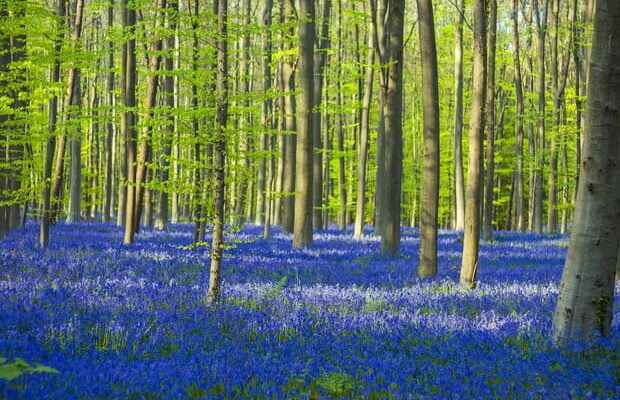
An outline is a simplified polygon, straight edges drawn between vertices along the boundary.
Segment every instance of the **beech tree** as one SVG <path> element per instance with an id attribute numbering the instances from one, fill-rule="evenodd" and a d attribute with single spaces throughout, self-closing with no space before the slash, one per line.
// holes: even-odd
<path id="1" fill-rule="evenodd" d="M 596 0 L 595 5 L 591 59 L 588 66 L 589 83 L 582 160 L 573 231 L 571 235 L 568 253 L 563 272 L 558 300 L 553 320 L 554 328 L 553 336 L 556 342 L 563 345 L 573 340 L 590 340 L 597 334 L 607 335 L 610 330 L 613 311 L 615 276 L 620 240 L 620 211 L 617 206 L 620 202 L 620 176 L 617 172 L 617 166 L 620 161 L 620 114 L 618 110 L 620 103 L 620 2 L 605 0 Z"/>

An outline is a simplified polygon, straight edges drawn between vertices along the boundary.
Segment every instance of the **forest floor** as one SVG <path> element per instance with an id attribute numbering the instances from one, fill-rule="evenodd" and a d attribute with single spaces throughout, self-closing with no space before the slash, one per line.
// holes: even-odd
<path id="1" fill-rule="evenodd" d="M 37 226 L 32 223 L 0 244 L 0 397 L 32 399 L 212 399 L 319 399 L 327 398 L 410 399 L 427 398 L 458 399 L 480 398 L 517 399 L 620 398 L 620 305 L 615 302 L 613 334 L 586 351 L 556 349 L 550 343 L 551 321 L 567 244 L 566 237 L 498 232 L 494 242 L 482 244 L 478 288 L 468 292 L 457 286 L 462 245 L 456 232 L 440 232 L 438 278 L 422 281 L 415 276 L 419 241 L 417 230 L 403 229 L 402 254 L 396 260 L 379 257 L 379 240 L 371 236 L 361 242 L 352 241 L 351 234 L 332 230 L 316 234 L 313 248 L 293 251 L 290 237 L 275 228 L 272 240 L 262 240 L 259 226 L 228 234 L 223 270 L 223 304 L 211 309 L 203 304 L 208 282 L 209 244 L 191 245 L 192 227 L 175 225 L 168 233 L 143 231 L 134 247 L 121 246 L 121 230 L 113 225 L 87 223 L 54 227 L 51 247 L 44 251 L 36 247 Z M 56 369 L 37 368 L 37 363 Z"/>

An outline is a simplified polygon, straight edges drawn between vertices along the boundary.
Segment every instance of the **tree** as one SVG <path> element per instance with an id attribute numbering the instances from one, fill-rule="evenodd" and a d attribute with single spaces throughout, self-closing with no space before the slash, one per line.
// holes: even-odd
<path id="1" fill-rule="evenodd" d="M 438 79 L 437 56 L 435 38 L 433 9 L 431 0 L 417 0 L 418 10 L 422 73 L 424 124 L 424 155 L 421 226 L 420 231 L 420 250 L 418 272 L 419 277 L 429 277 L 437 274 L 437 226 L 439 194 L 439 180 L 440 176 L 439 165 L 439 98 Z"/>
<path id="2" fill-rule="evenodd" d="M 383 137 L 384 141 L 380 166 L 385 174 L 383 187 L 377 190 L 387 195 L 377 205 L 382 208 L 379 212 L 385 224 L 382 228 L 381 252 L 386 255 L 394 256 L 399 253 L 400 240 L 401 184 L 402 162 L 402 95 L 403 59 L 404 1 L 392 0 L 371 0 L 372 12 L 376 35 L 375 41 L 378 58 L 382 66 L 380 77 L 380 89 L 382 111 Z"/>
<path id="3" fill-rule="evenodd" d="M 458 0 L 458 18 L 455 37 L 454 63 L 455 87 L 454 128 L 454 151 L 455 201 L 456 212 L 455 225 L 456 230 L 464 230 L 465 205 L 464 194 L 464 179 L 462 153 L 463 110 L 463 42 L 464 4 L 464 0 Z"/>
<path id="4" fill-rule="evenodd" d="M 136 66 L 136 41 L 135 37 L 136 11 L 133 4 L 129 4 L 127 0 L 123 0 L 122 6 L 123 16 L 123 23 L 128 39 L 123 48 L 125 54 L 121 71 L 123 75 L 123 100 L 125 108 L 123 115 L 122 130 L 125 141 L 125 175 L 126 186 L 120 200 L 125 200 L 123 221 L 124 225 L 124 233 L 123 244 L 128 245 L 134 242 L 136 213 L 136 179 L 137 135 L 136 128 L 137 122 L 135 113 L 137 73 Z"/>
<path id="5" fill-rule="evenodd" d="M 617 172 L 617 166 L 620 162 L 620 110 L 620 3 L 608 0 L 595 1 L 593 41 L 588 71 L 589 81 L 583 153 L 573 229 L 561 282 L 558 300 L 553 320 L 555 342 L 565 344 L 573 340 L 591 340 L 596 334 L 609 335 L 613 311 L 614 287 L 614 277 L 620 241 L 620 211 L 617 206 L 620 202 L 620 176 Z"/>
<path id="6" fill-rule="evenodd" d="M 297 122 L 296 117 L 297 109 L 296 99 L 294 94 L 296 86 L 296 66 L 293 60 L 289 59 L 283 62 L 282 69 L 281 84 L 286 93 L 284 97 L 284 113 L 286 136 L 284 140 L 283 165 L 283 191 L 284 197 L 282 203 L 282 215 L 281 219 L 283 229 L 289 233 L 293 233 L 294 229 L 295 214 L 295 194 L 296 174 Z M 282 0 L 281 12 L 284 16 L 283 23 L 294 19 L 295 12 L 290 1 Z M 294 36 L 292 25 L 288 32 L 283 32 L 283 45 L 286 49 L 290 49 L 285 36 Z"/>
<path id="7" fill-rule="evenodd" d="M 49 230 L 52 219 L 51 184 L 54 152 L 56 144 L 56 134 L 58 115 L 58 97 L 55 93 L 50 99 L 48 105 L 48 138 L 46 143 L 43 182 L 41 219 L 39 239 L 39 243 L 42 248 L 47 247 L 49 243 Z M 60 72 L 60 53 L 64 36 L 65 0 L 57 0 L 56 13 L 56 33 L 54 38 L 52 71 L 51 76 L 52 83 L 57 83 L 61 81 Z"/>
<path id="8" fill-rule="evenodd" d="M 228 115 L 228 6 L 227 0 L 214 0 L 214 7 L 217 11 L 218 34 L 216 43 L 217 53 L 216 122 L 216 136 L 214 140 L 214 170 L 215 186 L 214 194 L 213 233 L 211 247 L 211 261 L 209 287 L 206 301 L 211 305 L 219 300 L 221 280 L 220 273 L 224 242 L 223 228 L 224 224 L 225 180 L 226 150 L 226 134 Z"/>
<path id="9" fill-rule="evenodd" d="M 487 59 L 487 83 L 486 104 L 487 120 L 486 125 L 485 170 L 483 222 L 482 232 L 484 240 L 490 241 L 493 237 L 494 186 L 495 176 L 494 172 L 495 164 L 495 149 L 494 145 L 495 139 L 496 114 L 495 110 L 496 84 L 495 72 L 496 62 L 497 20 L 497 0 L 488 0 L 489 7 L 488 30 Z"/>
<path id="10" fill-rule="evenodd" d="M 523 124 L 525 107 L 524 106 L 523 82 L 520 57 L 519 22 L 519 0 L 513 0 L 513 12 L 512 16 L 513 28 L 514 64 L 515 74 L 514 79 L 516 106 L 516 145 L 517 163 L 514 175 L 514 227 L 521 231 L 525 230 L 524 205 L 523 165 L 523 151 L 524 129 Z"/>
<path id="11" fill-rule="evenodd" d="M 473 75 L 473 96 L 471 108 L 469 139 L 469 153 L 465 213 L 465 224 L 462 262 L 460 278 L 461 284 L 467 287 L 475 287 L 479 250 L 480 228 L 480 206 L 482 173 L 481 169 L 482 157 L 482 136 L 484 132 L 484 121 L 486 97 L 486 0 L 474 0 L 474 52 Z"/>
<path id="12" fill-rule="evenodd" d="M 375 50 L 374 39 L 376 34 L 371 20 L 368 39 L 367 61 L 364 91 L 362 103 L 360 138 L 358 157 L 357 197 L 354 232 L 354 238 L 359 241 L 363 236 L 366 196 L 366 183 L 370 122 L 369 123 L 373 90 L 374 74 Z"/>
<path id="13" fill-rule="evenodd" d="M 312 193 L 313 169 L 313 137 L 312 126 L 313 120 L 312 111 L 313 105 L 314 63 L 315 23 L 315 14 L 314 1 L 308 0 L 300 0 L 299 5 L 298 30 L 299 42 L 299 80 L 301 91 L 297 120 L 296 167 L 294 229 L 293 245 L 297 248 L 308 247 L 312 242 L 312 229 L 313 197 Z"/>

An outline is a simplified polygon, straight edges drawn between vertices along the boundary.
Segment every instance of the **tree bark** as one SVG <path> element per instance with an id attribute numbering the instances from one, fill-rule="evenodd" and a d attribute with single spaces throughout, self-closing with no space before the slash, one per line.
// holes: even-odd
<path id="1" fill-rule="evenodd" d="M 588 95 L 583 154 L 573 230 L 560 286 L 558 300 L 553 320 L 553 337 L 558 344 L 564 345 L 574 340 L 592 340 L 598 334 L 609 335 L 613 311 L 614 289 L 614 276 L 617 264 L 620 239 L 620 210 L 617 206 L 620 202 L 620 176 L 617 172 L 617 166 L 620 162 L 620 109 L 620 2 L 607 0 L 596 0 L 596 6 L 593 39 L 589 72 Z"/>
<path id="2" fill-rule="evenodd" d="M 56 143 L 56 134 L 58 115 L 58 97 L 55 93 L 48 103 L 48 138 L 46 144 L 44 167 L 44 175 L 41 219 L 39 239 L 39 243 L 42 248 L 46 248 L 49 244 L 49 227 L 52 220 L 52 208 L 51 193 L 53 160 Z M 56 34 L 54 38 L 53 62 L 51 74 L 51 82 L 56 83 L 61 81 L 60 54 L 64 37 L 64 22 L 66 13 L 64 0 L 57 0 L 56 15 L 57 19 Z"/>
<path id="3" fill-rule="evenodd" d="M 512 16 L 513 26 L 513 39 L 515 76 L 514 80 L 516 103 L 516 122 L 515 126 L 516 132 L 516 147 L 517 163 L 514 178 L 514 190 L 515 206 L 514 210 L 516 226 L 517 230 L 524 231 L 526 228 L 525 224 L 524 209 L 523 162 L 523 150 L 524 130 L 523 126 L 524 112 L 524 100 L 521 65 L 520 58 L 519 23 L 519 0 L 513 0 L 513 12 Z"/>
<path id="4" fill-rule="evenodd" d="M 312 244 L 313 236 L 312 228 L 313 202 L 313 137 L 312 126 L 313 120 L 312 111 L 314 103 L 313 99 L 314 71 L 315 14 L 314 0 L 299 0 L 299 9 L 298 31 L 299 39 L 299 79 L 301 90 L 298 114 L 298 128 L 296 150 L 296 168 L 294 230 L 293 247 L 298 248 L 308 247 Z"/>
<path id="5" fill-rule="evenodd" d="M 455 223 L 455 230 L 464 230 L 465 203 L 464 196 L 465 198 L 462 145 L 463 117 L 463 42 L 464 6 L 464 0 L 458 0 L 458 22 L 456 27 L 455 48 L 455 63 L 454 67 L 455 81 L 455 96 L 454 149 L 454 165 L 455 187 L 455 212 L 456 216 Z"/>
<path id="6" fill-rule="evenodd" d="M 422 191 L 422 209 L 420 235 L 420 246 L 418 275 L 423 278 L 435 276 L 437 272 L 437 233 L 440 167 L 439 138 L 440 130 L 439 115 L 440 111 L 439 102 L 437 56 L 435 36 L 433 8 L 431 0 L 417 0 L 421 53 L 424 130 L 424 161 Z"/>
<path id="7" fill-rule="evenodd" d="M 370 116 L 374 77 L 375 49 L 374 38 L 375 34 L 374 30 L 374 26 L 371 22 L 368 37 L 368 48 L 367 52 L 365 85 L 362 103 L 360 138 L 358 156 L 357 197 L 354 232 L 354 237 L 357 241 L 362 239 L 365 220 L 366 188 L 366 182 L 370 125 Z"/>
<path id="8" fill-rule="evenodd" d="M 216 136 L 214 140 L 214 196 L 213 231 L 211 247 L 211 258 L 209 287 L 207 297 L 207 302 L 212 305 L 220 299 L 221 276 L 220 272 L 224 245 L 224 234 L 223 230 L 225 218 L 224 211 L 225 193 L 226 189 L 225 182 L 226 147 L 226 130 L 228 114 L 228 0 L 214 0 L 214 7 L 217 11 L 218 36 L 216 42 L 217 53 L 216 106 Z"/>
<path id="9" fill-rule="evenodd" d="M 484 121 L 486 97 L 486 10 L 486 0 L 474 0 L 474 51 L 473 74 L 473 93 L 470 122 L 469 141 L 468 177 L 467 182 L 463 252 L 460 279 L 461 285 L 468 287 L 475 287 L 477 269 L 478 265 L 480 230 L 480 209 L 482 174 L 481 168 L 482 160 L 482 138 L 484 131 Z"/>
<path id="10" fill-rule="evenodd" d="M 484 201 L 483 224 L 483 239 L 490 242 L 493 238 L 494 198 L 495 144 L 495 121 L 496 117 L 495 106 L 495 87 L 496 85 L 495 78 L 497 30 L 497 0 L 489 0 L 488 37 L 487 81 L 486 106 L 487 117 L 486 128 L 485 167 Z"/>

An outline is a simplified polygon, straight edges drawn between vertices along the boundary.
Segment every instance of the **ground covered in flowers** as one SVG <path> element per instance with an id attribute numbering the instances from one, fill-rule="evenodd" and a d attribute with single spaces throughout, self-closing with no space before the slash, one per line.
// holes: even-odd
<path id="1" fill-rule="evenodd" d="M 32 223 L 0 244 L 0 363 L 20 358 L 54 368 L 58 373 L 33 372 L 9 381 L 0 379 L 0 398 L 49 399 L 249 399 L 319 399 L 328 398 L 399 399 L 534 398 L 545 399 L 620 398 L 620 308 L 616 304 L 612 336 L 586 352 L 559 351 L 550 344 L 551 318 L 567 244 L 565 237 L 498 232 L 495 242 L 482 244 L 478 289 L 464 291 L 457 286 L 462 244 L 456 233 L 442 232 L 439 241 L 439 277 L 424 282 L 415 277 L 419 238 L 416 230 L 404 230 L 401 257 L 392 260 L 379 257 L 379 241 L 371 236 L 361 242 L 352 241 L 351 234 L 331 230 L 316 235 L 313 248 L 293 251 L 290 237 L 275 229 L 272 240 L 262 240 L 259 226 L 227 234 L 222 305 L 209 309 L 203 304 L 208 282 L 209 253 L 207 244 L 191 245 L 191 226 L 175 226 L 167 233 L 144 231 L 134 247 L 121 246 L 121 230 L 111 225 L 87 223 L 54 227 L 50 249 L 43 251 L 36 247 L 37 226 Z"/>

